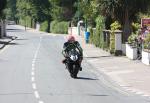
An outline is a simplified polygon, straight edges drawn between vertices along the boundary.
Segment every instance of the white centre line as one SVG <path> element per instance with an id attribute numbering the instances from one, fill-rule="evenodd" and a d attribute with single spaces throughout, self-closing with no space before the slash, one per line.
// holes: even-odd
<path id="1" fill-rule="evenodd" d="M 39 101 L 39 103 L 45 103 L 43 101 Z"/>
<path id="2" fill-rule="evenodd" d="M 34 71 L 32 71 L 31 74 L 33 77 L 35 75 Z"/>
<path id="3" fill-rule="evenodd" d="M 35 65 L 34 62 L 33 64 L 32 62 L 32 69 Z"/>
<path id="4" fill-rule="evenodd" d="M 32 87 L 35 91 L 37 88 L 37 87 L 35 83 L 32 83 Z"/>
<path id="5" fill-rule="evenodd" d="M 31 81 L 34 82 L 35 82 L 35 77 L 31 77 Z"/>
<path id="6" fill-rule="evenodd" d="M 36 68 L 32 67 L 32 71 L 36 70 L 34 69 Z"/>
<path id="7" fill-rule="evenodd" d="M 40 41 L 37 49 L 34 55 L 34 57 L 32 61 L 32 66 L 31 77 L 32 87 L 34 91 L 34 95 L 37 100 L 38 98 L 38 103 L 44 103 L 41 99 L 40 101 L 40 96 L 38 90 L 37 89 L 37 85 L 35 81 L 35 63 L 37 59 L 37 56 L 39 52 L 42 39 L 42 37 L 40 37 Z"/>
<path id="8" fill-rule="evenodd" d="M 34 94 L 37 99 L 41 98 L 40 97 L 38 91 L 34 91 Z"/>

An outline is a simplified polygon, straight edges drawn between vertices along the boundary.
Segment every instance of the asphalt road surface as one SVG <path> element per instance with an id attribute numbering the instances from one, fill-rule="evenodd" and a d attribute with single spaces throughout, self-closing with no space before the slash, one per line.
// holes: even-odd
<path id="1" fill-rule="evenodd" d="M 125 91 L 120 87 L 113 82 L 110 78 L 99 72 L 89 64 L 89 63 L 85 60 L 89 58 L 84 58 L 83 65 L 82 63 L 83 71 L 78 73 L 78 79 L 72 79 L 69 74 L 65 67 L 61 62 L 63 58 L 61 51 L 63 44 L 65 40 L 63 35 L 48 35 L 47 33 L 33 32 L 24 31 L 23 28 L 16 26 L 10 25 L 12 26 L 8 26 L 8 34 L 11 36 L 15 36 L 18 38 L 12 42 L 4 48 L 5 49 L 0 50 L 0 103 L 149 103 L 150 101 L 148 98 L 142 97 Z"/>

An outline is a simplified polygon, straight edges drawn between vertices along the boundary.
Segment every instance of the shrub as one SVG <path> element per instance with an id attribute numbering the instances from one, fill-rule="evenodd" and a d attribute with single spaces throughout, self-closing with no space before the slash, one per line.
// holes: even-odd
<path id="1" fill-rule="evenodd" d="M 51 24 L 51 32 L 54 33 L 67 34 L 69 25 L 69 22 L 63 21 L 60 22 L 56 21 L 52 21 Z"/>
<path id="2" fill-rule="evenodd" d="M 89 42 L 92 43 L 93 43 L 93 31 L 92 27 L 88 27 L 88 29 L 90 33 Z"/>
<path id="3" fill-rule="evenodd" d="M 110 53 L 115 53 L 115 32 L 114 34 L 115 30 L 117 30 L 121 29 L 121 26 L 118 21 L 115 21 L 115 22 L 111 24 L 111 28 L 110 39 Z"/>
<path id="4" fill-rule="evenodd" d="M 31 25 L 31 20 L 32 22 L 31 17 L 27 16 L 27 17 L 22 18 L 19 20 L 19 24 L 23 26 L 27 25 L 25 26 L 29 27 L 33 27 Z"/>
<path id="5" fill-rule="evenodd" d="M 134 33 L 135 33 L 140 29 L 141 25 L 138 23 L 132 23 L 132 28 Z"/>
<path id="6" fill-rule="evenodd" d="M 56 28 L 58 27 L 56 27 L 58 23 L 58 21 L 52 21 L 51 23 L 50 30 L 53 34 L 54 33 L 56 32 Z"/>
<path id="7" fill-rule="evenodd" d="M 132 33 L 128 38 L 128 43 L 135 45 L 135 40 L 136 40 L 138 36 L 137 32 L 136 34 L 132 32 Z"/>
<path id="8" fill-rule="evenodd" d="M 144 41 L 144 49 L 150 49 L 150 33 L 148 34 L 147 35 Z"/>
<path id="9" fill-rule="evenodd" d="M 140 24 L 138 23 L 132 23 L 132 28 L 133 30 L 132 34 L 128 37 L 128 43 L 134 46 L 136 46 L 136 40 L 138 37 L 140 26 Z"/>
<path id="10" fill-rule="evenodd" d="M 45 21 L 43 22 L 42 22 L 40 26 L 40 30 L 43 31 L 47 32 L 48 24 L 48 23 L 49 22 Z"/>
<path id="11" fill-rule="evenodd" d="M 93 37 L 93 43 L 98 47 L 103 48 L 104 43 L 103 38 L 103 33 L 102 35 L 103 31 L 102 33 L 104 26 L 104 17 L 100 15 L 96 18 L 96 32 L 94 36 Z"/>

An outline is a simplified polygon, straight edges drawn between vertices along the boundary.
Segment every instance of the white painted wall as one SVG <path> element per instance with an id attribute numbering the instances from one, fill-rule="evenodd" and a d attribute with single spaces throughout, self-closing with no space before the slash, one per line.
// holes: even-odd
<path id="1" fill-rule="evenodd" d="M 142 50 L 142 63 L 147 64 L 145 65 L 150 65 L 150 53 L 146 52 Z"/>
<path id="2" fill-rule="evenodd" d="M 137 59 L 137 48 L 134 48 L 132 47 L 128 44 L 126 44 L 126 56 L 131 59 L 133 60 Z"/>

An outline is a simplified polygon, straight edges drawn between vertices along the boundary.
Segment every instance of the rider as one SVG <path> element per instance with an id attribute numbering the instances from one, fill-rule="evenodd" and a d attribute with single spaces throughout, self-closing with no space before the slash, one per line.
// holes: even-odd
<path id="1" fill-rule="evenodd" d="M 67 39 L 67 42 L 64 43 L 62 53 L 65 58 L 62 62 L 63 63 L 65 63 L 67 59 L 68 55 L 68 53 L 70 50 L 75 48 L 76 49 L 77 48 L 79 52 L 80 57 L 79 55 L 80 58 L 79 59 L 80 71 L 82 71 L 81 63 L 83 58 L 83 50 L 80 45 L 78 41 L 76 41 L 74 36 L 70 35 L 69 35 Z M 73 45 L 72 46 L 72 44 L 73 44 Z"/>

